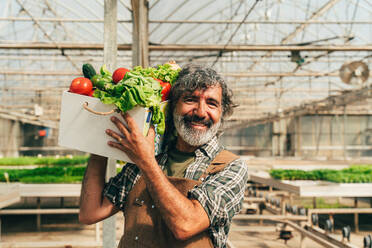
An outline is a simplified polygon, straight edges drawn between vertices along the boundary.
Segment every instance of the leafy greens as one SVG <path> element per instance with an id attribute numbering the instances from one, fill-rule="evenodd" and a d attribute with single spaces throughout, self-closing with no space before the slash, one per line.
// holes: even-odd
<path id="1" fill-rule="evenodd" d="M 113 84 L 110 82 L 102 82 L 105 87 L 98 87 L 95 91 L 93 96 L 98 98 L 105 104 L 114 104 L 117 108 L 123 112 L 128 111 L 138 105 L 144 107 L 150 108 L 152 112 L 152 123 L 156 125 L 156 130 L 159 134 L 163 134 L 165 130 L 165 117 L 163 112 L 160 107 L 161 99 L 161 94 L 162 88 L 159 82 L 155 78 L 172 83 L 177 79 L 179 70 L 173 70 L 170 65 L 167 64 L 161 65 L 156 68 L 151 67 L 147 68 L 143 68 L 139 66 L 135 67 L 132 71 L 126 73 L 124 78 L 117 84 Z M 106 71 L 101 69 L 102 76 L 107 75 Z"/>

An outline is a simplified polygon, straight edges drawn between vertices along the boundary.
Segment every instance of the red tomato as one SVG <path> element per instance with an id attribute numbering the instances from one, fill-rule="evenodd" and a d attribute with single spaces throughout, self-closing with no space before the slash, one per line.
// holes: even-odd
<path id="1" fill-rule="evenodd" d="M 112 76 L 113 81 L 116 83 L 117 83 L 123 79 L 126 73 L 130 71 L 129 69 L 123 68 L 119 68 L 115 70 Z"/>
<path id="2" fill-rule="evenodd" d="M 167 82 L 163 82 L 163 81 L 159 79 L 154 79 L 157 80 L 159 82 L 163 89 L 162 89 L 161 93 L 162 97 L 162 101 L 164 101 L 168 100 L 169 93 L 171 89 L 171 84 Z"/>
<path id="3" fill-rule="evenodd" d="M 88 95 L 89 96 L 93 97 L 94 91 L 93 89 Z"/>
<path id="4" fill-rule="evenodd" d="M 87 95 L 91 92 L 93 88 L 93 84 L 92 83 L 88 78 L 83 77 L 79 77 L 74 79 L 73 79 L 70 86 L 70 92 L 76 93 L 78 94 Z"/>

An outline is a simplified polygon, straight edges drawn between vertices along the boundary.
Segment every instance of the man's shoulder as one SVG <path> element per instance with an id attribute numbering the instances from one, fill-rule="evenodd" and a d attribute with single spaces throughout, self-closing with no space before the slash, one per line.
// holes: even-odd
<path id="1" fill-rule="evenodd" d="M 229 164 L 234 161 L 240 158 L 239 157 L 239 156 L 227 150 L 223 149 L 221 149 L 216 155 L 213 160 L 212 163 L 213 164 Z"/>

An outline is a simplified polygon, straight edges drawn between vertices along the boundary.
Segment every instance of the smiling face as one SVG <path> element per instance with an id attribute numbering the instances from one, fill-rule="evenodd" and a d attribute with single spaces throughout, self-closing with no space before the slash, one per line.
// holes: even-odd
<path id="1" fill-rule="evenodd" d="M 196 147 L 206 143 L 215 136 L 221 123 L 222 109 L 222 90 L 219 85 L 215 85 L 203 90 L 196 90 L 191 93 L 187 92 L 183 94 L 177 103 L 173 113 L 173 119 L 175 127 L 178 133 L 177 148 L 180 150 L 195 150 Z"/>

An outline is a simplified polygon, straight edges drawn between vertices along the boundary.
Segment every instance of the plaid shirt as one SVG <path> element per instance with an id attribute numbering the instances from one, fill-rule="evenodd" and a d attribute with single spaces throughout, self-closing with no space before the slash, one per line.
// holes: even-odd
<path id="1" fill-rule="evenodd" d="M 190 190 L 188 194 L 189 198 L 197 199 L 205 210 L 209 218 L 211 224 L 208 230 L 212 241 L 215 247 L 226 247 L 227 236 L 233 216 L 240 211 L 248 177 L 247 167 L 242 159 L 237 159 L 229 164 L 223 171 L 207 177 L 202 184 L 197 187 Z M 103 194 L 116 206 L 123 210 L 127 196 L 134 185 L 140 176 L 140 171 L 136 165 L 128 163 L 117 176 L 111 178 L 105 186 Z M 198 180 L 203 173 L 216 156 L 223 149 L 216 136 L 206 144 L 198 148 L 195 152 L 196 158 L 187 168 L 185 174 L 185 178 L 194 180 Z M 168 156 L 166 151 L 160 155 L 158 162 L 163 170 Z"/>

